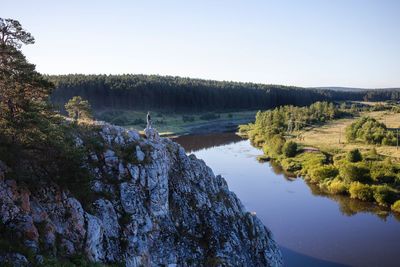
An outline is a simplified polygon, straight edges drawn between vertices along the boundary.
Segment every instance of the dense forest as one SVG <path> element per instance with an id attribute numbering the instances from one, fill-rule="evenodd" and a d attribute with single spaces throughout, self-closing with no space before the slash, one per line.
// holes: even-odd
<path id="1" fill-rule="evenodd" d="M 308 105 L 317 101 L 328 100 L 362 100 L 366 93 L 354 92 L 343 92 L 328 90 L 311 89 L 274 85 L 193 79 L 169 76 L 147 75 L 84 75 L 75 74 L 71 75 L 45 76 L 57 86 L 52 95 L 52 102 L 61 107 L 73 96 L 80 96 L 88 100 L 95 110 L 107 108 L 130 109 L 153 109 L 181 111 L 206 111 L 256 109 L 265 109 L 288 104 L 301 106 Z"/>
<path id="2" fill-rule="evenodd" d="M 316 89 L 275 85 L 206 80 L 167 76 L 151 75 L 88 75 L 73 74 L 69 75 L 45 76 L 57 86 L 52 95 L 52 102 L 62 107 L 72 96 L 80 96 L 88 100 L 95 110 L 107 108 L 130 109 L 153 109 L 181 111 L 207 111 L 253 109 L 267 109 L 283 105 L 293 105 L 302 106 L 309 105 L 317 101 L 362 100 L 400 100 L 400 91 L 394 90 L 342 91 Z"/>

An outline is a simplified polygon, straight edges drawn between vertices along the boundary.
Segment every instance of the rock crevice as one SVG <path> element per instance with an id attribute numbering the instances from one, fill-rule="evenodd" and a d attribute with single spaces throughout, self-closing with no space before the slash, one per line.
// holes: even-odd
<path id="1" fill-rule="evenodd" d="M 88 157 L 88 164 L 94 177 L 90 188 L 100 196 L 85 209 L 72 193 L 54 184 L 44 184 L 34 191 L 29 190 L 8 178 L 4 164 L 0 164 L 0 205 L 1 223 L 4 230 L 21 240 L 25 246 L 38 255 L 49 254 L 66 257 L 83 253 L 90 261 L 108 263 L 123 263 L 128 267 L 142 266 L 282 266 L 282 256 L 270 232 L 257 217 L 245 211 L 244 207 L 234 193 L 229 191 L 227 184 L 223 177 L 214 175 L 211 169 L 193 155 L 187 156 L 182 147 L 166 138 L 144 138 L 134 131 L 128 131 L 123 128 L 106 124 L 100 124 L 96 133 L 104 144 L 104 151 L 92 151 Z M 17 262 L 27 264 L 28 260 L 21 254 L 8 252 L 0 255 L 0 262 Z M 85 146 L 85 140 L 78 137 L 80 146 Z"/>

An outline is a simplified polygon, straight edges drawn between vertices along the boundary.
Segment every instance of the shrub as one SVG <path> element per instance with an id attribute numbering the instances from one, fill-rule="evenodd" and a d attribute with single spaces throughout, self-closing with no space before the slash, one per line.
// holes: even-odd
<path id="1" fill-rule="evenodd" d="M 358 149 L 354 149 L 350 151 L 349 151 L 346 156 L 346 157 L 349 162 L 354 162 L 352 163 L 362 161 L 362 156 L 359 150 Z"/>
<path id="2" fill-rule="evenodd" d="M 376 119 L 369 117 L 362 117 L 347 127 L 346 128 L 346 137 L 349 142 L 358 140 L 364 143 L 373 144 L 378 144 L 393 145 L 396 140 L 393 133 L 387 129 L 386 125 L 377 121 Z"/>
<path id="3" fill-rule="evenodd" d="M 370 181 L 370 172 L 368 168 L 362 165 L 350 164 L 345 164 L 340 167 L 339 171 L 340 175 L 345 181 L 350 182 L 357 181 L 362 182 L 366 182 Z"/>
<path id="4" fill-rule="evenodd" d="M 359 182 L 354 182 L 350 184 L 349 192 L 351 198 L 358 199 L 364 201 L 371 201 L 374 199 L 373 196 L 373 191 L 371 187 L 369 185 L 363 184 Z"/>
<path id="5" fill-rule="evenodd" d="M 337 168 L 335 166 L 331 165 L 324 165 L 326 166 L 321 166 L 314 169 L 310 171 L 310 179 L 316 182 L 321 181 L 327 179 L 331 179 L 335 178 L 338 174 L 339 172 Z"/>
<path id="6" fill-rule="evenodd" d="M 282 150 L 284 145 L 286 141 L 285 138 L 279 135 L 274 135 L 268 142 L 266 146 L 263 147 L 265 148 L 264 151 L 273 156 L 280 155 L 282 154 Z"/>
<path id="7" fill-rule="evenodd" d="M 373 162 L 370 169 L 371 174 L 371 178 L 376 181 L 382 183 L 393 183 L 396 178 L 396 169 L 394 164 L 389 161 L 384 160 L 386 161 L 383 162 L 379 161 Z"/>
<path id="8" fill-rule="evenodd" d="M 397 200 L 391 207 L 392 211 L 399 213 L 400 213 L 400 200 Z"/>
<path id="9" fill-rule="evenodd" d="M 288 141 L 283 145 L 282 150 L 283 154 L 287 157 L 294 157 L 296 155 L 297 151 L 297 143 L 292 141 Z"/>
<path id="10" fill-rule="evenodd" d="M 244 134 L 250 131 L 254 126 L 254 124 L 250 123 L 249 124 L 239 125 L 239 133 Z"/>
<path id="11" fill-rule="evenodd" d="M 377 186 L 372 186 L 373 191 L 373 195 L 376 202 L 380 205 L 387 206 L 391 204 L 395 201 L 397 193 L 395 190 L 390 187 L 386 185 L 379 185 Z"/>
<path id="12" fill-rule="evenodd" d="M 349 185 L 337 178 L 335 178 L 328 184 L 327 189 L 330 193 L 335 194 L 346 194 L 349 189 Z"/>
<path id="13" fill-rule="evenodd" d="M 309 175 L 313 169 L 315 169 L 323 165 L 326 161 L 326 155 L 320 152 L 316 152 L 318 153 L 303 153 L 296 156 L 296 159 L 301 162 L 302 168 L 302 174 L 305 175 Z"/>

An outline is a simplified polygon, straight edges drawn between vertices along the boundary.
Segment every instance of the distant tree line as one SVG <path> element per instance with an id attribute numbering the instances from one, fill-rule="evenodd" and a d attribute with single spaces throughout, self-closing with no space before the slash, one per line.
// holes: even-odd
<path id="1" fill-rule="evenodd" d="M 47 79 L 55 84 L 56 88 L 51 97 L 53 102 L 61 108 L 70 99 L 75 96 L 80 96 L 89 101 L 92 107 L 96 110 L 108 108 L 127 109 L 159 109 L 179 111 L 203 111 L 261 109 L 268 109 L 285 105 L 305 106 L 320 101 L 361 100 L 371 100 L 399 98 L 398 94 L 391 95 L 386 91 L 381 93 L 377 91 L 349 92 L 274 85 L 195 79 L 169 76 L 149 75 L 89 75 L 72 74 L 68 75 L 46 76 Z"/>
<path id="2" fill-rule="evenodd" d="M 394 88 L 392 89 L 383 89 L 377 90 L 379 89 L 373 90 L 369 90 L 365 92 L 365 96 L 363 97 L 365 101 L 383 101 L 392 100 L 399 101 L 400 99 L 400 88 Z"/>

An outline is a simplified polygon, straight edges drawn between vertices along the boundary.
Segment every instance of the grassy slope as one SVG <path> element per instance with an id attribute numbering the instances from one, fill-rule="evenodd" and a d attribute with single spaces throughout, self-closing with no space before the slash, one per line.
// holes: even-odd
<path id="1" fill-rule="evenodd" d="M 208 120 L 200 119 L 200 117 L 207 113 L 175 113 L 159 111 L 155 111 L 151 113 L 154 128 L 155 127 L 162 135 L 173 135 L 191 133 L 196 133 L 207 128 L 212 131 L 218 132 L 218 129 L 228 124 L 240 124 L 254 121 L 256 111 L 243 111 L 233 112 L 213 113 L 219 116 L 219 118 Z M 105 110 L 97 113 L 95 117 L 118 125 L 122 125 L 116 119 L 120 118 L 125 122 L 122 126 L 140 131 L 146 127 L 145 122 L 147 111 L 120 110 L 116 111 Z M 194 121 L 183 121 L 183 115 L 195 118 Z M 135 124 L 135 120 L 141 120 L 143 121 Z"/>
<path id="2" fill-rule="evenodd" d="M 303 141 L 295 140 L 305 146 L 311 146 L 320 148 L 321 150 L 330 151 L 334 151 L 338 149 L 346 151 L 356 148 L 363 150 L 371 149 L 376 146 L 370 145 L 357 143 L 347 143 L 345 136 L 345 128 L 357 119 L 357 118 L 335 120 L 317 128 L 313 128 L 302 132 L 304 139 Z M 374 112 L 363 112 L 361 115 L 374 117 L 381 122 L 385 123 L 389 128 L 395 128 L 400 127 L 400 114 L 386 111 L 376 111 Z M 383 146 L 377 146 L 376 147 L 378 153 L 384 155 L 400 159 L 400 150 L 393 146 Z"/>

